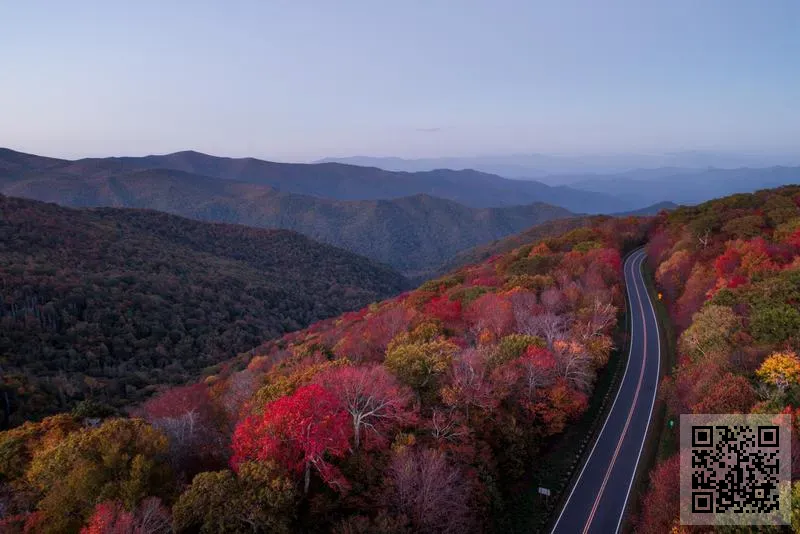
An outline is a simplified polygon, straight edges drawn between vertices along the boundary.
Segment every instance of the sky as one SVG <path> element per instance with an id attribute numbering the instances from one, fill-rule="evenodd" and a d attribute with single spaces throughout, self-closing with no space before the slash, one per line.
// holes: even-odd
<path id="1" fill-rule="evenodd" d="M 69 0 L 0 0 L 0 146 L 56 157 L 139 155 L 192 149 L 214 154 L 291 161 L 354 155 L 420 157 L 526 153 L 565 154 L 715 150 L 800 153 L 800 3 L 796 0 L 602 0 L 540 2 L 533 0 L 251 0 Z"/>

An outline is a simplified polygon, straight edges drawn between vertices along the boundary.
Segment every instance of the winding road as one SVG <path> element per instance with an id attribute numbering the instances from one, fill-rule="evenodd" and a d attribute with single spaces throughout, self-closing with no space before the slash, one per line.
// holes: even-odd
<path id="1" fill-rule="evenodd" d="M 658 386 L 660 363 L 660 334 L 654 308 L 643 278 L 642 265 L 646 256 L 642 248 L 628 255 L 624 265 L 624 272 L 630 315 L 631 336 L 628 359 L 623 377 L 611 409 L 596 441 L 562 509 L 553 529 L 554 534 L 598 533 L 607 534 L 619 532 L 650 424 Z"/>

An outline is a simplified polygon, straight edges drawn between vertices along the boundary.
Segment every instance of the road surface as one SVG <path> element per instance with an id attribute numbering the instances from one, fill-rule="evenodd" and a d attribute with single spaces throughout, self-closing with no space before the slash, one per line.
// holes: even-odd
<path id="1" fill-rule="evenodd" d="M 660 362 L 660 337 L 655 312 L 644 282 L 642 269 L 645 253 L 640 249 L 627 256 L 624 271 L 630 315 L 631 335 L 628 361 L 618 392 L 602 429 L 553 528 L 553 534 L 597 533 L 608 534 L 617 532 L 620 528 L 650 423 L 658 385 Z"/>

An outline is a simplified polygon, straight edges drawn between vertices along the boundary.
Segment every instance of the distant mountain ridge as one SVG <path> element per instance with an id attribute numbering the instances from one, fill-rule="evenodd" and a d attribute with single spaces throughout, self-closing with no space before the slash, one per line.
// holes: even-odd
<path id="1" fill-rule="evenodd" d="M 574 212 L 600 213 L 621 211 L 642 207 L 628 204 L 601 192 L 588 192 L 561 186 L 553 187 L 539 182 L 512 180 L 490 174 L 469 170 L 458 171 L 443 169 L 414 173 L 387 171 L 372 167 L 362 167 L 337 163 L 302 164 L 269 162 L 252 158 L 228 158 L 212 156 L 192 151 L 177 152 L 172 154 L 136 157 L 89 158 L 75 161 L 41 158 L 6 150 L 0 151 L 0 159 L 27 159 L 26 166 L 16 168 L 15 175 L 45 172 L 88 177 L 109 176 L 136 170 L 169 169 L 221 179 L 239 181 L 272 187 L 280 191 L 340 200 L 368 200 L 397 198 L 419 194 L 425 194 L 455 201 L 470 207 L 490 207 L 513 206 L 542 202 L 562 207 Z M 0 163 L 0 177 L 9 174 Z"/>
<path id="2" fill-rule="evenodd" d="M 732 169 L 744 167 L 767 167 L 800 165 L 800 154 L 755 154 L 719 151 L 690 150 L 664 153 L 634 153 L 567 155 L 537 153 L 462 157 L 443 157 L 408 159 L 395 157 L 380 157 L 358 156 L 322 159 L 318 162 L 333 162 L 375 167 L 396 171 L 423 171 L 441 168 L 460 169 L 473 169 L 509 178 L 522 179 L 538 178 L 548 184 L 569 183 L 558 179 L 562 175 L 618 174 L 633 171 L 646 171 L 672 167 L 693 170 L 703 170 L 709 168 Z"/>
<path id="3" fill-rule="evenodd" d="M 494 208 L 476 208 L 464 206 L 453 201 L 422 194 L 393 199 L 344 201 L 290 193 L 265 185 L 198 175 L 181 170 L 158 169 L 136 170 L 141 163 L 119 158 L 60 163 L 47 162 L 43 170 L 18 169 L 0 174 L 0 193 L 52 202 L 74 207 L 93 207 L 104 206 L 154 209 L 202 220 L 243 224 L 256 227 L 291 229 L 318 240 L 341 247 L 389 265 L 409 276 L 423 276 L 462 250 L 515 233 L 543 221 L 572 216 L 568 210 L 542 203 Z"/>
<path id="4" fill-rule="evenodd" d="M 666 200 L 679 204 L 697 204 L 717 198 L 739 193 L 749 193 L 755 191 L 800 183 L 800 167 L 776 166 L 765 168 L 711 169 L 692 171 L 681 169 L 654 175 L 643 171 L 608 177 L 591 177 L 571 182 L 571 186 L 580 189 L 611 194 L 629 203 L 642 205 L 651 204 Z"/>

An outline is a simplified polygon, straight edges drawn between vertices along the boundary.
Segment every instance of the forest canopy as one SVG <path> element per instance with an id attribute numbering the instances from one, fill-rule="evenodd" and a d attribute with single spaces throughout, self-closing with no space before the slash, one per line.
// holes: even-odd
<path id="1" fill-rule="evenodd" d="M 89 399 L 116 407 L 142 401 L 162 384 L 180 384 L 197 378 L 203 369 L 210 368 L 254 347 L 265 340 L 400 292 L 407 281 L 389 268 L 343 250 L 315 242 L 291 231 L 254 229 L 235 225 L 203 223 L 152 211 L 115 209 L 73 210 L 39 202 L 0 196 L 0 389 L 0 422 L 16 424 L 30 418 L 69 409 Z"/>

